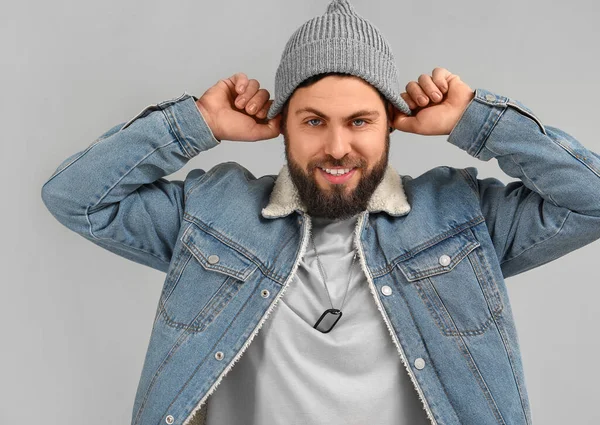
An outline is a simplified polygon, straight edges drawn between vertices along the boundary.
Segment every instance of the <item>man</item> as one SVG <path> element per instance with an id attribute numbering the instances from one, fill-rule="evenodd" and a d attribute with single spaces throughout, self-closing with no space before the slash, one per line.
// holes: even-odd
<path id="1" fill-rule="evenodd" d="M 389 46 L 380 33 L 345 0 L 333 0 L 324 14 L 303 24 L 289 39 L 277 70 L 274 101 L 258 81 L 240 73 L 219 81 L 199 98 L 187 94 L 147 107 L 127 122 L 111 128 L 87 148 L 66 159 L 44 185 L 42 195 L 46 206 L 62 224 L 109 251 L 167 273 L 160 299 L 132 415 L 132 424 L 371 424 L 532 424 L 517 334 L 504 279 L 544 264 L 600 238 L 600 157 L 565 132 L 542 123 L 534 113 L 515 99 L 470 87 L 444 67 L 407 84 L 405 93 L 397 94 L 398 73 Z M 389 135 L 392 129 L 426 135 L 448 135 L 448 141 L 480 160 L 496 159 L 504 172 L 520 180 L 506 185 L 494 178 L 477 179 L 477 168 L 437 167 L 415 178 L 397 173 L 388 163 Z M 228 161 L 209 170 L 193 169 L 182 182 L 163 179 L 185 165 L 192 157 L 225 141 L 255 141 L 273 138 L 283 133 L 287 163 L 277 176 L 256 177 L 240 165 Z"/>

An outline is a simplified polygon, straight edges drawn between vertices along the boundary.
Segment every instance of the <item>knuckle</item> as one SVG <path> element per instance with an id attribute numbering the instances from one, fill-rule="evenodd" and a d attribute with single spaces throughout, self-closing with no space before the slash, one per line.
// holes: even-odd
<path id="1" fill-rule="evenodd" d="M 427 82 L 430 78 L 430 76 L 426 74 L 421 74 L 419 77 L 418 81 L 421 83 Z"/>

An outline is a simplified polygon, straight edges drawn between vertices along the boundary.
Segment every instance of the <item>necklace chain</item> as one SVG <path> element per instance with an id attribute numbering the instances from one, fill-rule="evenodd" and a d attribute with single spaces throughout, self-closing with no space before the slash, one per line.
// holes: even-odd
<path id="1" fill-rule="evenodd" d="M 323 280 L 332 309 L 334 308 L 328 289 L 322 264 L 320 260 L 314 239 L 314 237 L 311 232 L 311 238 L 317 260 L 320 274 Z M 348 282 L 344 297 L 342 301 L 342 304 L 338 310 L 341 310 L 345 302 L 346 297 L 351 280 L 353 272 L 353 266 L 356 256 L 356 250 L 354 253 L 352 260 Z"/>

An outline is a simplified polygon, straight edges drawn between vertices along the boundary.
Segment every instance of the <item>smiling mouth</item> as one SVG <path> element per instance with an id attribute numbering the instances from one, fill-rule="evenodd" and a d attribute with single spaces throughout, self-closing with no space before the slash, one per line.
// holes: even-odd
<path id="1" fill-rule="evenodd" d="M 355 168 L 329 168 L 317 167 L 319 168 L 323 171 L 334 176 L 337 176 L 346 174 L 353 170 Z"/>
<path id="2" fill-rule="evenodd" d="M 323 176 L 329 183 L 336 184 L 342 184 L 348 182 L 356 172 L 357 168 L 347 168 L 329 169 L 325 168 L 317 167 Z"/>

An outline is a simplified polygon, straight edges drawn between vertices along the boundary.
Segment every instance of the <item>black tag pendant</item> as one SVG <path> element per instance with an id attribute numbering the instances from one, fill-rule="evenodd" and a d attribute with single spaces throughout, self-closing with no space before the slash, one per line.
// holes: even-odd
<path id="1" fill-rule="evenodd" d="M 322 332 L 322 333 L 326 333 L 330 332 L 340 319 L 342 316 L 342 311 L 337 309 L 326 309 L 313 327 L 314 328 Z"/>

